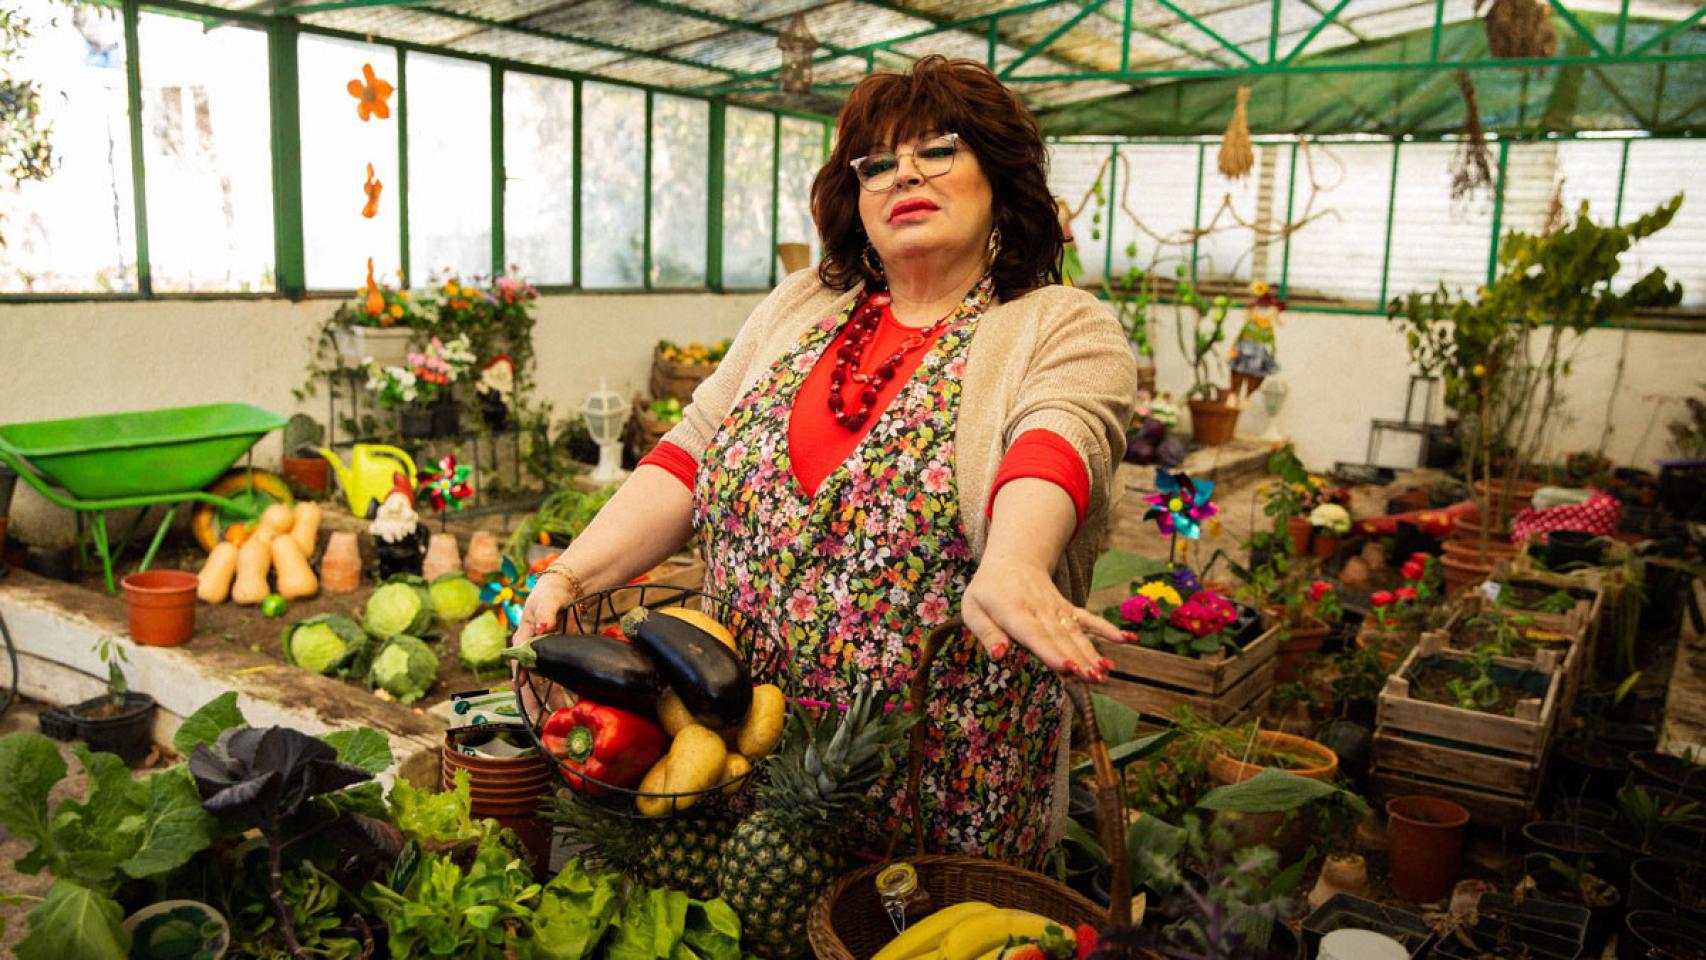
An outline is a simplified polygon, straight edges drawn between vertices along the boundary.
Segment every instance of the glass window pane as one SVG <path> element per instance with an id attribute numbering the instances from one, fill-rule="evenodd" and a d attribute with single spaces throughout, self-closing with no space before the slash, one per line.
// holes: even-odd
<path id="1" fill-rule="evenodd" d="M 1190 241 L 1198 186 L 1199 149 L 1193 145 L 1121 145 L 1117 175 L 1113 177 L 1112 218 L 1113 268 L 1116 279 L 1133 266 L 1172 278 L 1178 265 L 1189 267 L 1191 251 Z M 1232 256 L 1220 257 L 1213 243 L 1198 246 L 1198 278 L 1205 281 L 1230 271 Z M 1101 264 L 1084 266 L 1099 276 Z M 1213 165 L 1213 157 L 1206 158 L 1205 167 Z"/>
<path id="2" fill-rule="evenodd" d="M 1282 242 L 1292 150 L 1290 144 L 1278 143 L 1254 144 L 1256 166 L 1244 177 L 1233 181 L 1220 174 L 1217 161 L 1219 143 L 1210 143 L 1204 155 L 1199 219 L 1201 228 L 1213 231 L 1200 237 L 1197 245 L 1199 280 L 1214 278 L 1233 282 L 1242 297 L 1242 288 L 1255 278 L 1277 283 L 1281 270 Z M 1189 193 L 1180 199 L 1194 200 L 1194 179 Z M 1123 233 L 1116 236 L 1123 249 L 1128 234 Z"/>
<path id="3" fill-rule="evenodd" d="M 643 91 L 588 82 L 583 85 L 583 172 L 582 193 L 583 236 L 597 239 L 582 246 L 582 286 L 590 288 L 637 288 L 642 286 L 645 96 Z"/>
<path id="4" fill-rule="evenodd" d="M 726 111 L 724 142 L 723 281 L 725 288 L 768 287 L 770 275 L 771 184 L 774 132 L 773 115 L 729 106 Z"/>
<path id="5" fill-rule="evenodd" d="M 363 78 L 363 64 L 371 64 L 377 79 L 396 85 L 396 52 L 391 47 L 306 35 L 299 37 L 298 52 L 305 278 L 309 289 L 352 289 L 364 284 L 367 258 L 372 257 L 377 277 L 396 277 L 400 268 L 400 229 L 397 148 L 398 96 L 394 92 L 388 102 L 390 117 L 361 120 L 348 83 Z M 368 163 L 382 188 L 375 217 L 363 217 Z"/>
<path id="6" fill-rule="evenodd" d="M 809 263 L 815 265 L 822 250 L 810 209 L 810 194 L 812 182 L 824 162 L 824 129 L 822 124 L 785 116 L 781 122 L 781 153 L 777 197 L 778 206 L 777 243 L 807 243 L 810 247 Z M 779 278 L 785 273 L 778 254 L 776 258 L 776 274 Z"/>
<path id="7" fill-rule="evenodd" d="M 574 84 L 566 80 L 511 71 L 504 73 L 505 183 L 505 252 L 507 260 L 534 283 L 567 284 L 573 282 L 573 138 Z"/>
<path id="8" fill-rule="evenodd" d="M 261 31 L 228 25 L 206 30 L 198 19 L 143 13 L 139 22 L 143 124 L 151 277 L 155 291 L 249 291 L 274 289 L 270 114 L 266 36 Z"/>
<path id="9" fill-rule="evenodd" d="M 490 68 L 481 62 L 419 54 L 412 51 L 407 54 L 405 95 L 408 99 L 410 276 L 412 284 L 435 277 L 489 275 L 492 271 L 491 217 Z"/>
<path id="10" fill-rule="evenodd" d="M 15 185 L 11 177 L 0 177 L 0 292 L 137 292 L 131 157 L 127 117 L 126 60 L 118 9 L 89 4 L 71 6 L 40 0 L 19 0 L 10 6 L 29 21 L 30 35 L 8 59 L 0 59 L 0 79 L 32 84 L 52 159 L 49 176 Z"/>
<path id="11" fill-rule="evenodd" d="M 1372 304 L 1379 299 L 1393 148 L 1389 143 L 1344 143 L 1311 145 L 1312 173 L 1300 168 L 1294 217 L 1301 219 L 1307 210 L 1311 220 L 1292 234 L 1289 258 L 1289 293 L 1293 298 L 1313 296 Z M 1310 175 L 1322 187 L 1310 206 Z M 1302 152 L 1298 163 L 1306 163 Z"/>
<path id="12" fill-rule="evenodd" d="M 1657 266 L 1665 269 L 1669 281 L 1683 284 L 1683 306 L 1706 305 L 1706 250 L 1702 249 L 1706 231 L 1706 205 L 1698 191 L 1691 191 L 1669 225 L 1649 238 L 1635 243 L 1621 259 L 1621 269 L 1612 282 L 1614 289 L 1623 292 Z M 1690 140 L 1637 140 L 1631 144 L 1621 212 L 1622 223 L 1630 223 L 1667 201 L 1690 182 L 1690 176 L 1679 172 L 1700 169 L 1706 164 L 1706 151 L 1699 142 Z M 1604 206 L 1593 214 L 1598 221 L 1610 221 L 1613 209 Z"/>
<path id="13" fill-rule="evenodd" d="M 1111 150 L 1108 146 L 1095 144 L 1050 144 L 1049 188 L 1056 196 L 1066 200 L 1076 214 L 1071 223 L 1074 245 L 1083 269 L 1078 281 L 1080 285 L 1098 286 L 1103 276 L 1108 239 L 1107 226 L 1110 206 L 1098 206 L 1092 191 L 1099 180 L 1106 200 Z M 1119 228 L 1128 240 L 1135 230 L 1127 219 Z"/>
<path id="14" fill-rule="evenodd" d="M 1459 202 L 1451 198 L 1452 169 L 1457 143 L 1404 143 L 1399 155 L 1386 293 L 1388 300 L 1415 291 L 1425 293 L 1443 283 L 1448 290 L 1472 293 L 1486 278 L 1492 231 L 1492 190 L 1483 190 Z M 1507 188 L 1507 210 L 1514 212 L 1547 202 L 1539 196 L 1549 191 L 1520 189 L 1514 178 Z M 1507 164 L 1507 176 L 1514 165 Z"/>
<path id="15" fill-rule="evenodd" d="M 708 197 L 709 104 L 705 101 L 661 95 L 654 96 L 652 132 L 651 281 L 655 286 L 700 286 L 705 283 L 708 221 Z"/>

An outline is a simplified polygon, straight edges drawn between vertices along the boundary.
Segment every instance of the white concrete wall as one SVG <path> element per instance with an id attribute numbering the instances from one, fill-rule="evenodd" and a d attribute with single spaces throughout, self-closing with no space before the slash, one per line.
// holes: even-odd
<path id="1" fill-rule="evenodd" d="M 317 327 L 335 306 L 333 301 L 256 300 L 0 305 L 0 423 L 240 399 L 287 415 L 299 408 L 290 391 L 300 384 Z M 1408 366 L 1402 338 L 1382 317 L 1286 312 L 1279 333 L 1279 359 L 1291 393 L 1279 417 L 1281 431 L 1294 439 L 1304 460 L 1317 468 L 1364 459 L 1370 418 L 1402 416 Z M 762 295 L 663 294 L 567 295 L 543 298 L 535 334 L 541 395 L 563 416 L 581 403 L 601 375 L 624 394 L 645 391 L 652 345 L 660 338 L 711 340 L 733 335 Z M 1617 462 L 1648 466 L 1667 449 L 1664 424 L 1706 377 L 1706 335 L 1595 331 L 1577 356 L 1556 451 L 1597 448 L 1606 422 L 1613 427 L 1607 453 Z M 33 541 L 69 539 L 69 518 L 21 485 L 12 509 L 14 531 Z M 1182 397 L 1190 380 L 1166 309 L 1154 331 L 1161 388 Z M 1267 424 L 1259 399 L 1240 421 L 1240 433 L 1259 434 Z M 257 446 L 257 462 L 276 463 L 281 443 L 276 433 Z M 1404 438 L 1392 437 L 1381 459 L 1397 463 L 1406 453 Z M 1609 396 L 1620 352 L 1627 364 L 1615 397 Z M 324 401 L 309 401 L 306 411 L 323 421 Z M 1243 314 L 1228 318 L 1228 333 L 1236 332 Z"/>
<path id="2" fill-rule="evenodd" d="M 337 305 L 333 300 L 295 302 L 266 300 L 79 303 L 0 305 L 0 423 L 5 423 L 214 402 L 243 401 L 286 415 L 301 409 L 323 422 L 327 416 L 323 395 L 300 406 L 291 394 L 302 382 L 318 327 Z M 571 414 L 605 375 L 611 388 L 625 394 L 646 392 L 653 344 L 660 338 L 710 341 L 735 334 L 762 294 L 657 293 L 543 297 L 534 334 L 540 396 L 554 404 L 558 418 Z M 68 542 L 72 534 L 69 516 L 20 483 L 12 508 L 12 530 L 30 542 Z M 256 447 L 257 463 L 277 464 L 282 442 L 276 431 Z"/>

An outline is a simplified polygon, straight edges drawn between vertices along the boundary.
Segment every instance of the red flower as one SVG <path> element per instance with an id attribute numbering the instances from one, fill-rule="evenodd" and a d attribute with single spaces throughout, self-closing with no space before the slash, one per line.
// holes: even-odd
<path id="1" fill-rule="evenodd" d="M 1374 607 L 1383 607 L 1389 605 L 1394 602 L 1394 594 L 1389 591 L 1377 591 L 1371 595 L 1371 602 Z"/>
<path id="2" fill-rule="evenodd" d="M 1401 567 L 1401 573 L 1404 579 L 1408 581 L 1413 581 L 1420 580 L 1423 576 L 1425 572 L 1425 566 L 1412 559 Z"/>
<path id="3" fill-rule="evenodd" d="M 1321 580 L 1316 580 L 1311 583 L 1308 594 L 1311 601 L 1318 602 L 1332 589 L 1331 583 Z"/>
<path id="4" fill-rule="evenodd" d="M 1432 555 L 1428 553 L 1419 551 L 1412 554 L 1408 562 L 1418 564 L 1425 565 L 1428 561 L 1433 559 Z"/>
<path id="5" fill-rule="evenodd" d="M 1412 601 L 1416 600 L 1418 595 L 1415 588 L 1406 586 L 1396 590 L 1393 595 L 1396 600 L 1401 601 Z"/>

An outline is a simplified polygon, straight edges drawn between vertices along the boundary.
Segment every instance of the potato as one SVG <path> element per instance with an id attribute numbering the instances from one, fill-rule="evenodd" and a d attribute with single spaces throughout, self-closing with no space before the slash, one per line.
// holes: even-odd
<path id="1" fill-rule="evenodd" d="M 657 714 L 661 725 L 667 734 L 673 737 L 680 733 L 683 729 L 696 722 L 693 716 L 684 704 L 680 696 L 670 689 L 666 689 L 657 702 Z"/>
<path id="2" fill-rule="evenodd" d="M 751 760 L 757 760 L 769 754 L 781 739 L 786 717 L 786 699 L 778 687 L 770 683 L 754 687 L 751 707 L 736 731 L 735 750 Z"/>
<path id="3" fill-rule="evenodd" d="M 716 786 L 721 780 L 728 751 L 720 736 L 708 728 L 698 724 L 690 724 L 675 737 L 666 759 L 669 765 L 665 780 L 665 792 L 675 794 L 699 792 Z M 693 805 L 699 797 L 680 797 L 674 801 L 675 810 L 683 810 Z"/>
<path id="4" fill-rule="evenodd" d="M 636 788 L 642 793 L 665 793 L 669 758 L 666 756 L 653 765 Z M 666 798 L 641 796 L 635 797 L 636 807 L 641 815 L 648 817 L 659 817 L 670 813 L 671 801 Z"/>

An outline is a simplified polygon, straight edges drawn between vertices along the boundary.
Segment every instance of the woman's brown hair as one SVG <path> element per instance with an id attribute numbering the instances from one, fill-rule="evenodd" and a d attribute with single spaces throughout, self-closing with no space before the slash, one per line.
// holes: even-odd
<path id="1" fill-rule="evenodd" d="M 1000 248 L 992 270 L 996 295 L 1010 301 L 1040 286 L 1060 282 L 1059 265 L 1062 243 L 1055 205 L 1047 185 L 1047 153 L 1034 117 L 982 62 L 932 55 L 917 61 L 908 72 L 873 74 L 854 87 L 837 120 L 837 138 L 828 162 L 816 175 L 812 188 L 812 210 L 825 250 L 817 275 L 831 289 L 848 290 L 858 283 L 881 280 L 863 261 L 868 239 L 858 213 L 860 185 L 849 163 L 879 145 L 905 143 L 929 133 L 957 133 L 961 145 L 972 150 L 992 187 L 994 224 L 1000 233 Z"/>

